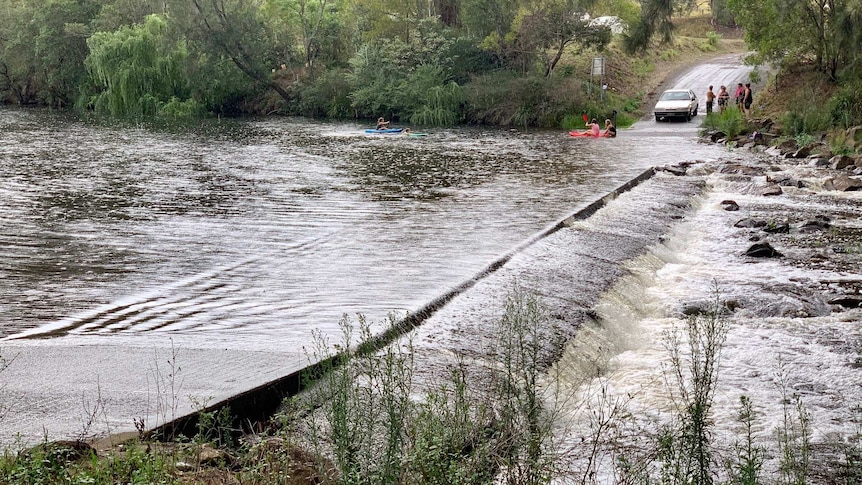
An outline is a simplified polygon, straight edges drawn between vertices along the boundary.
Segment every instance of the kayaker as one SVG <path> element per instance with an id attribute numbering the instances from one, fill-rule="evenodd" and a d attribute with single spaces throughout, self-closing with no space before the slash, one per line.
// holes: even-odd
<path id="1" fill-rule="evenodd" d="M 611 138 L 616 137 L 617 131 L 610 119 L 605 119 L 605 130 L 602 134 L 603 137 Z"/>
<path id="2" fill-rule="evenodd" d="M 379 117 L 377 123 L 376 129 L 378 130 L 382 130 L 387 129 L 390 123 L 389 121 L 385 121 L 383 117 Z"/>

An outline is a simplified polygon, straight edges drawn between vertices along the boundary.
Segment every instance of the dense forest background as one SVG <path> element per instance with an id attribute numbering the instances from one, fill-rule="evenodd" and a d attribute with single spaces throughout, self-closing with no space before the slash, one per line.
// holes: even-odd
<path id="1" fill-rule="evenodd" d="M 469 123 L 533 126 L 566 126 L 586 112 L 595 112 L 598 101 L 629 112 L 638 106 L 631 93 L 609 93 L 610 101 L 590 83 L 589 60 L 615 45 L 633 57 L 651 46 L 673 42 L 673 17 L 705 12 L 714 26 L 742 24 L 749 42 L 759 53 L 754 62 L 810 59 L 836 83 L 859 78 L 861 0 L 642 0 L 247 0 L 0 0 L 0 102 L 74 109 L 124 117 L 232 115 L 276 113 L 341 119 L 387 117 L 424 126 Z M 844 93 L 845 103 L 858 104 L 858 86 Z M 611 15 L 616 23 L 594 21 Z"/>

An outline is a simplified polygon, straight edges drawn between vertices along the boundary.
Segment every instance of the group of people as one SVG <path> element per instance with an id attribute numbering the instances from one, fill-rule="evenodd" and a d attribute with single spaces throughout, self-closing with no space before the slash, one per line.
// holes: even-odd
<path id="1" fill-rule="evenodd" d="M 617 132 L 616 128 L 610 119 L 605 119 L 605 127 L 603 131 L 595 118 L 593 118 L 584 125 L 589 129 L 583 132 L 570 132 L 570 134 L 577 133 L 582 136 L 603 137 L 611 138 L 616 137 Z"/>
<path id="2" fill-rule="evenodd" d="M 753 100 L 753 96 L 750 83 L 738 83 L 734 96 L 734 101 L 739 110 L 744 113 L 746 118 L 750 117 L 750 111 Z M 713 112 L 713 103 L 717 101 L 719 112 L 724 112 L 728 107 L 730 100 L 730 95 L 725 86 L 721 85 L 717 96 L 713 91 L 713 86 L 710 85 L 706 94 L 706 107 L 707 115 Z"/>

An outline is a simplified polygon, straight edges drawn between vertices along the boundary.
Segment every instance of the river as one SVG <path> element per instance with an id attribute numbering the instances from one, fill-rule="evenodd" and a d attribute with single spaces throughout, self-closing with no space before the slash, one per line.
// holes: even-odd
<path id="1" fill-rule="evenodd" d="M 378 328 L 390 313 L 412 312 L 482 270 L 495 259 L 651 166 L 722 157 L 723 148 L 698 144 L 694 137 L 699 121 L 661 124 L 644 120 L 615 139 L 573 140 L 562 131 L 477 128 L 429 129 L 426 137 L 365 135 L 363 125 L 278 118 L 209 121 L 182 127 L 113 126 L 86 122 L 54 112 L 0 108 L 0 192 L 4 198 L 0 211 L 0 351 L 7 364 L 0 376 L 4 414 L 0 440 L 7 444 L 132 430 L 136 419 L 151 426 L 292 372 L 306 363 L 313 332 L 335 337 L 342 315 L 363 315 Z M 705 92 L 705 77 L 691 87 Z"/>

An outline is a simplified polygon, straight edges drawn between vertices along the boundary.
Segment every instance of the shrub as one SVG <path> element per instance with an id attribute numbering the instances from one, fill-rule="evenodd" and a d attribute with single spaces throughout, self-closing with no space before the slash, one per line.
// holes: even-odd
<path id="1" fill-rule="evenodd" d="M 352 112 L 351 103 L 348 94 L 350 90 L 350 84 L 345 72 L 338 70 L 328 70 L 316 79 L 303 87 L 299 92 L 298 110 L 300 115 L 314 117 L 323 116 L 331 118 L 342 118 L 349 117 Z"/>
<path id="2" fill-rule="evenodd" d="M 747 124 L 741 111 L 734 106 L 726 109 L 722 112 L 714 112 L 708 115 L 702 124 L 702 128 L 717 130 L 726 134 L 728 139 L 732 139 L 742 133 L 747 129 Z"/>

